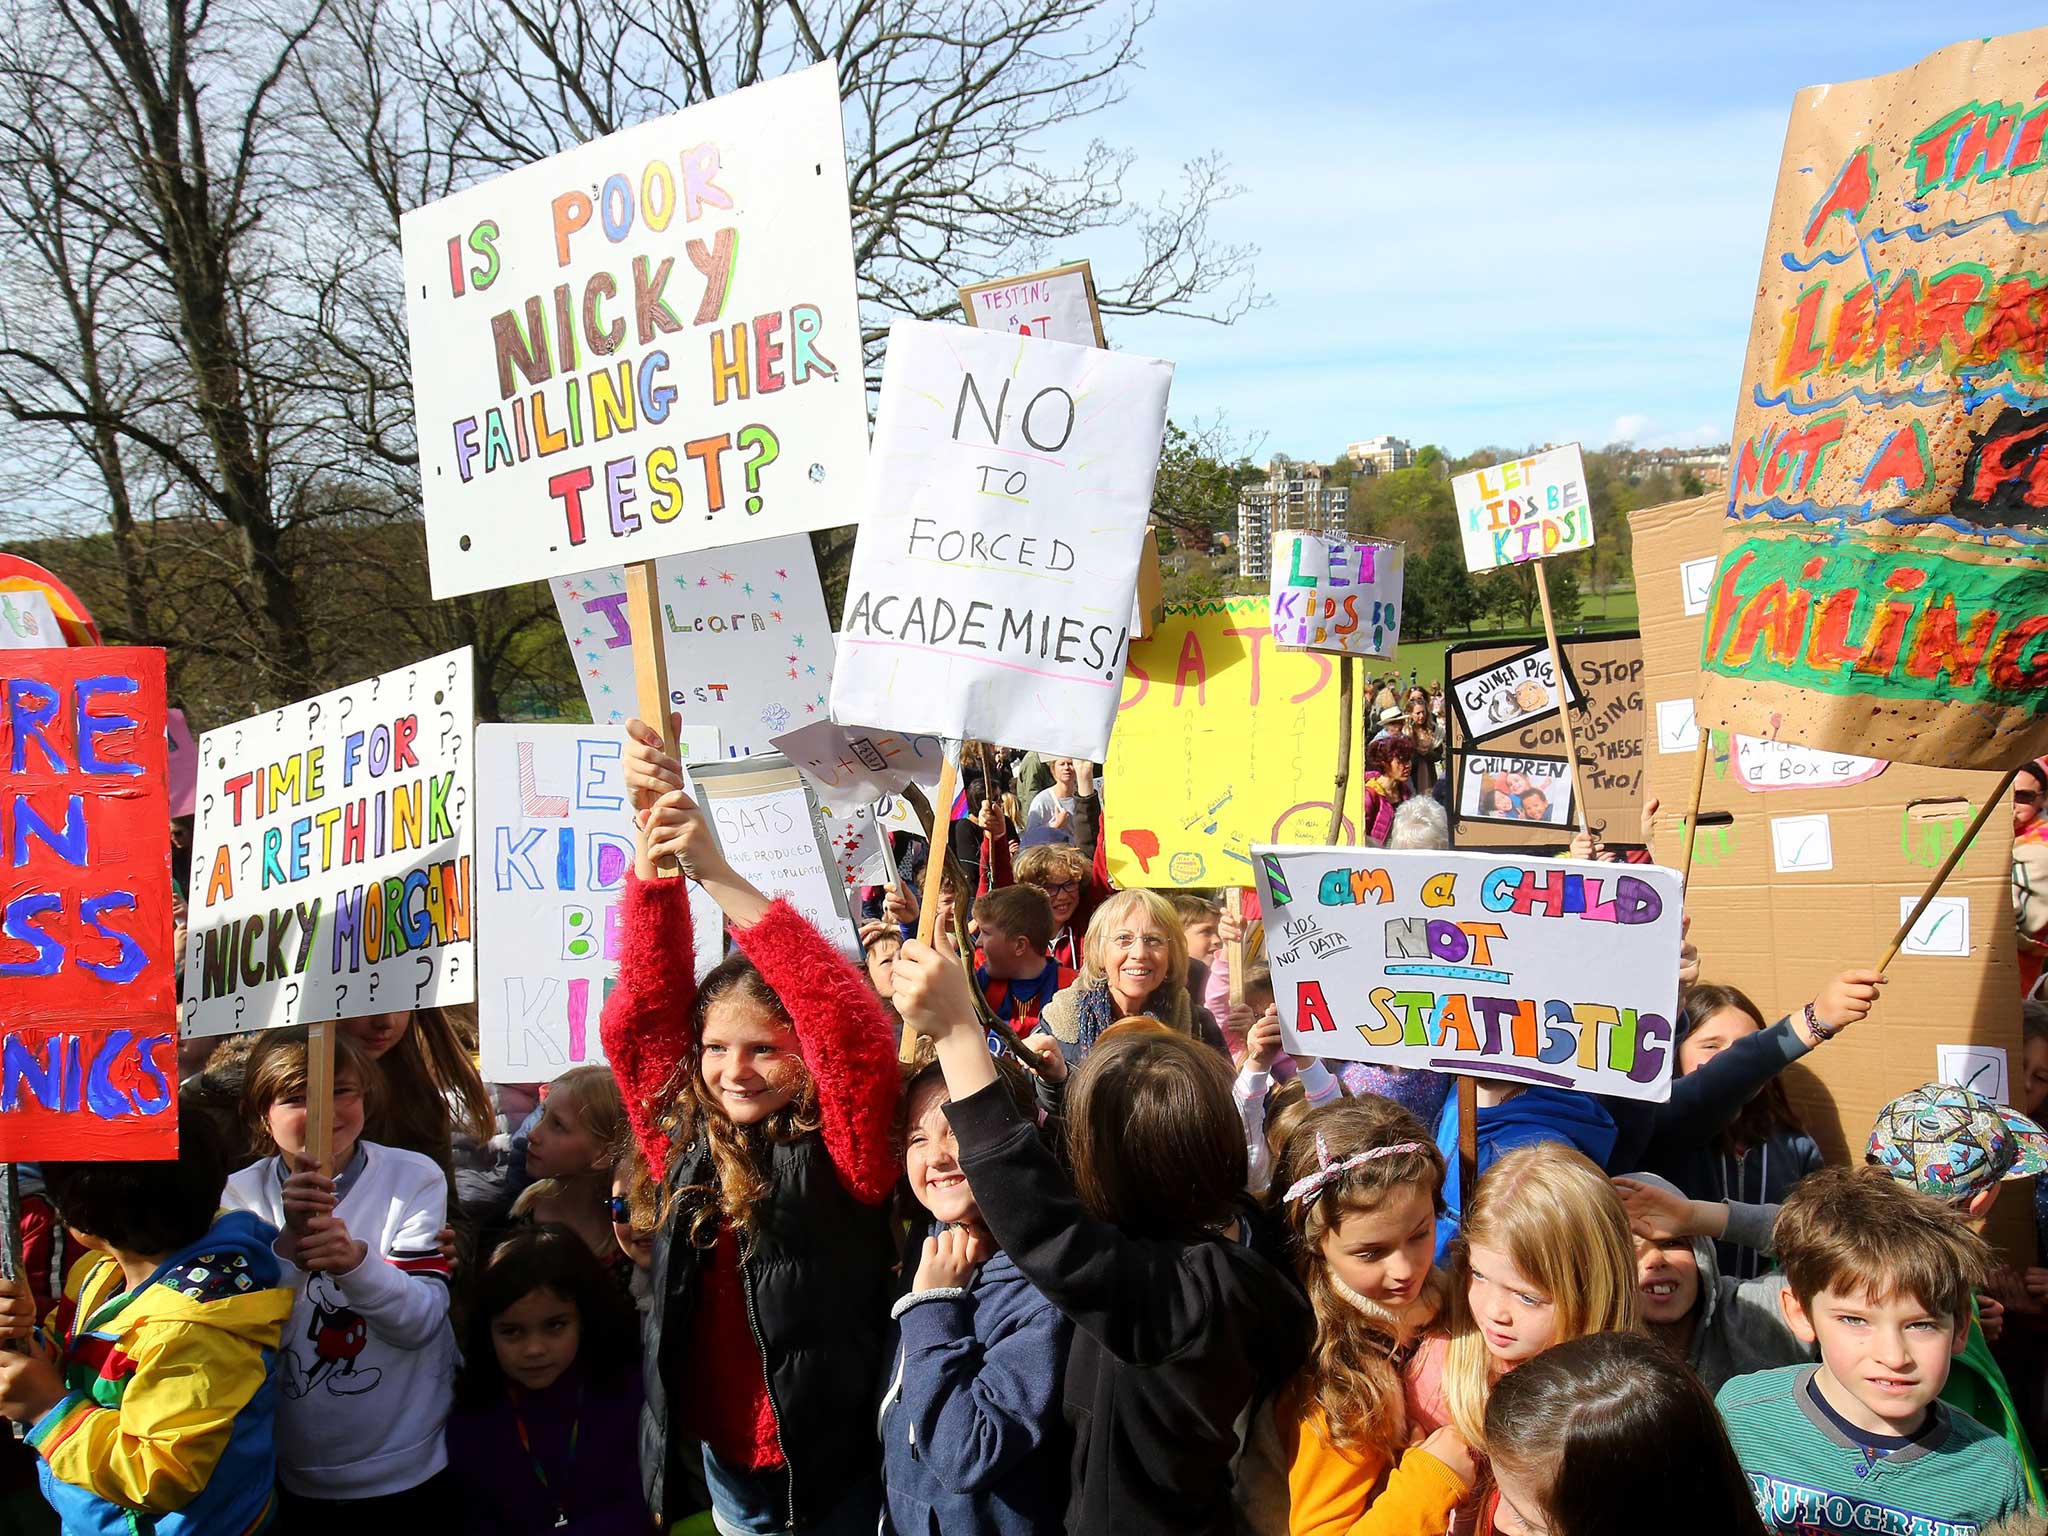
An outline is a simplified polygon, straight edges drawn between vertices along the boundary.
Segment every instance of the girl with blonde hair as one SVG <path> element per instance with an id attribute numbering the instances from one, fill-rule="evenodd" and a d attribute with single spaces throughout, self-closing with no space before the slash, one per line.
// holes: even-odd
<path id="1" fill-rule="evenodd" d="M 1098 907 L 1088 925 L 1080 976 L 1046 1005 L 1042 1018 L 1070 1066 L 1079 1065 L 1105 1030 L 1125 1018 L 1146 1016 L 1214 1047 L 1228 1058 L 1228 1046 L 1210 1011 L 1193 998 L 1187 986 L 1188 958 L 1184 928 L 1172 906 L 1153 890 L 1135 889 L 1114 893 Z"/>

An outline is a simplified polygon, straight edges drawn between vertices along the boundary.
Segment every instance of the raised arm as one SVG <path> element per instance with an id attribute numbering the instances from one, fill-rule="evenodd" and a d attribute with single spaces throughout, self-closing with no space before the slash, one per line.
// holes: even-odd
<path id="1" fill-rule="evenodd" d="M 619 980 L 603 1008 L 599 1030 L 609 1065 L 619 1085 L 634 1136 L 649 1169 L 658 1177 L 669 1163 L 669 1141 L 660 1126 L 664 1093 L 690 1048 L 689 1020 L 696 991 L 693 940 L 686 880 L 645 878 L 630 875 L 622 895 Z"/>

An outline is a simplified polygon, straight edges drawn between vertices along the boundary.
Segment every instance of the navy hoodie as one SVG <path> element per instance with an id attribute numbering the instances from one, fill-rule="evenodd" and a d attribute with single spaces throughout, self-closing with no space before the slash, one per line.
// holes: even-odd
<path id="1" fill-rule="evenodd" d="M 1500 1105 L 1480 1107 L 1477 1117 L 1477 1170 L 1482 1177 L 1494 1161 L 1517 1148 L 1554 1140 L 1572 1146 L 1604 1170 L 1615 1143 L 1616 1130 L 1613 1118 L 1598 1098 L 1580 1092 L 1532 1085 Z M 1448 1094 L 1436 1128 L 1436 1142 L 1445 1157 L 1447 1171 L 1444 1190 L 1445 1212 L 1437 1221 L 1437 1256 L 1440 1264 L 1460 1228 L 1465 1197 L 1460 1185 L 1458 1094 Z"/>
<path id="2" fill-rule="evenodd" d="M 1066 1504 L 1070 1440 L 1061 1407 L 1061 1382 L 1073 1328 L 1059 1310 L 1032 1285 L 1006 1253 L 998 1252 L 977 1270 L 967 1287 L 910 1292 L 893 1309 L 887 1359 L 889 1372 L 880 1414 L 888 1529 L 905 1536 L 956 1530 L 1015 1536 L 1057 1529 Z"/>

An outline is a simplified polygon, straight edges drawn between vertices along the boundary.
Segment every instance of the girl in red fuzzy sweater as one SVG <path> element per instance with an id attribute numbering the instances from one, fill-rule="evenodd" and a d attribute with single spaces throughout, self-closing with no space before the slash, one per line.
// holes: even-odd
<path id="1" fill-rule="evenodd" d="M 882 1363 L 894 1255 L 885 1203 L 901 1171 L 891 1142 L 898 1080 L 894 1033 L 866 978 L 785 902 L 769 900 L 733 872 L 654 731 L 634 720 L 625 767 L 639 813 L 636 870 L 624 893 L 619 981 L 602 1014 L 602 1039 L 647 1167 L 666 1171 L 651 1274 L 654 1303 L 643 1334 L 646 1398 L 639 1442 L 643 1486 L 662 1527 L 689 1511 L 701 1478 L 721 1532 L 873 1533 L 878 1522 L 880 1450 L 871 1422 Z M 738 949 L 696 983 L 686 880 L 657 878 L 658 863 L 672 856 L 719 904 Z"/>

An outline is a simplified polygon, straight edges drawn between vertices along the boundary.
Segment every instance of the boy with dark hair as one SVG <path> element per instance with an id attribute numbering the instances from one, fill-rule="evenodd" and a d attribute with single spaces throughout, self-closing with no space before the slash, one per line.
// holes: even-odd
<path id="1" fill-rule="evenodd" d="M 1054 930 L 1052 907 L 1046 893 L 1034 885 L 1019 884 L 999 888 L 976 899 L 973 912 L 982 959 L 974 977 L 995 1015 L 1026 1035 L 1054 995 L 1073 981 L 1076 973 L 1055 963 L 1048 953 Z"/>
<path id="2" fill-rule="evenodd" d="M 180 1158 L 171 1162 L 44 1164 L 45 1188 L 65 1223 L 91 1251 L 75 1267 L 35 1354 L 0 1353 L 0 1414 L 28 1426 L 28 1443 L 39 1455 L 41 1488 L 69 1533 L 146 1530 L 165 1536 L 237 1536 L 260 1528 L 270 1519 L 275 1478 L 271 1365 L 294 1298 L 277 1287 L 276 1229 L 242 1212 L 216 1216 L 227 1170 L 204 1115 L 182 1118 Z M 34 1305 L 24 1282 L 0 1298 L 0 1335 L 24 1338 L 34 1325 Z"/>
<path id="3" fill-rule="evenodd" d="M 1971 1293 L 1989 1268 L 1989 1247 L 1939 1202 L 1896 1184 L 1883 1170 L 1827 1168 L 1808 1176 L 1784 1202 L 1773 1236 L 1786 1281 L 1780 1304 L 1796 1337 L 1819 1349 L 1819 1361 L 1734 1378 L 1716 1398 L 1767 1528 L 1791 1536 L 1817 1531 L 1919 1531 L 1964 1536 L 2029 1506 L 2019 1459 L 1994 1431 L 1939 1401 L 1953 1360 L 1968 1338 Z"/>

